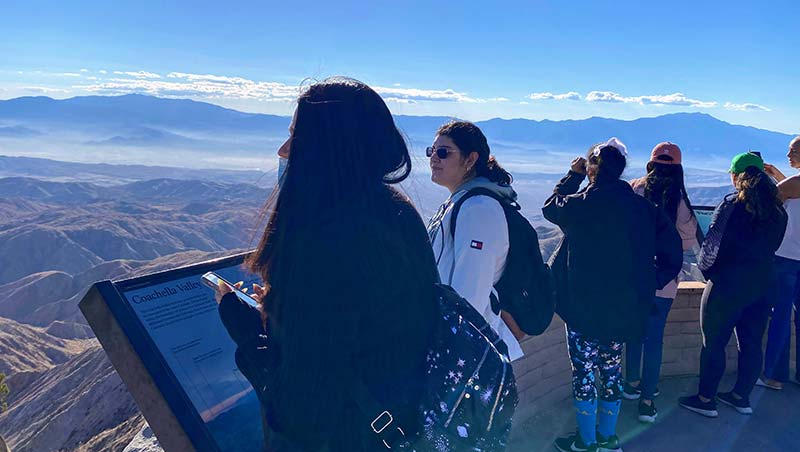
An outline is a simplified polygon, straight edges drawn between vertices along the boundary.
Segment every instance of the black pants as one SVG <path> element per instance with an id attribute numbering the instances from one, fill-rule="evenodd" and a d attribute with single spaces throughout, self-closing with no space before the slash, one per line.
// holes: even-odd
<path id="1" fill-rule="evenodd" d="M 738 344 L 738 373 L 734 392 L 744 398 L 748 398 L 759 376 L 763 363 L 762 340 L 767 323 L 769 311 L 769 304 L 766 295 L 752 300 L 734 300 L 719 294 L 714 288 L 710 280 L 704 291 L 701 304 L 701 326 L 703 337 L 703 347 L 701 353 L 699 395 L 712 399 L 716 397 L 719 383 L 725 371 L 726 363 L 726 346 L 735 330 Z"/>

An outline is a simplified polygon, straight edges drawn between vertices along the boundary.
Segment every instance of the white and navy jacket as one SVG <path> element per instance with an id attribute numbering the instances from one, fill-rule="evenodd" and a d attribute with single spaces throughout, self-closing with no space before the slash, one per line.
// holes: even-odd
<path id="1" fill-rule="evenodd" d="M 524 355 L 519 343 L 499 315 L 495 314 L 491 309 L 490 294 L 496 294 L 493 287 L 499 280 L 505 268 L 509 245 L 508 226 L 503 209 L 497 200 L 486 196 L 472 196 L 463 203 L 458 214 L 454 236 L 450 234 L 452 210 L 454 203 L 471 189 L 480 187 L 489 189 L 513 201 L 517 195 L 510 186 L 502 186 L 482 177 L 476 177 L 458 188 L 441 206 L 427 226 L 442 283 L 450 285 L 475 308 L 506 343 L 511 361 Z"/>

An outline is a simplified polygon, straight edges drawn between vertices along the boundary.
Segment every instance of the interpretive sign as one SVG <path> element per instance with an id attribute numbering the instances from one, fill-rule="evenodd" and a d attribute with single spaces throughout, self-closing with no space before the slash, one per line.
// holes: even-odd
<path id="1" fill-rule="evenodd" d="M 201 275 L 212 270 L 228 281 L 244 281 L 246 286 L 258 281 L 257 277 L 244 271 L 241 265 L 246 254 L 225 258 L 117 282 L 103 281 L 95 284 L 80 303 L 80 308 L 164 449 L 168 452 L 193 448 L 199 451 L 260 451 L 264 445 L 259 403 L 253 388 L 237 368 L 234 360 L 235 346 L 220 320 L 213 291 L 201 282 Z"/>

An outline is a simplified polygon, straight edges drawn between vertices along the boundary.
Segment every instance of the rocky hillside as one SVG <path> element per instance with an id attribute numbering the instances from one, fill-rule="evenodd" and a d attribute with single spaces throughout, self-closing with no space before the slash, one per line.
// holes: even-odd
<path id="1" fill-rule="evenodd" d="M 119 280 L 239 252 L 254 239 L 255 219 L 269 192 L 252 185 L 207 181 L 162 179 L 110 186 L 79 182 L 56 182 L 20 177 L 0 179 L 0 255 L 4 255 L 4 265 L 0 269 L 0 372 L 5 372 L 10 390 L 9 411 L 0 415 L 0 433 L 14 451 L 122 451 L 145 424 L 137 408 L 78 309 L 78 302 L 93 282 L 105 279 Z"/>
<path id="2" fill-rule="evenodd" d="M 15 452 L 35 452 L 56 450 L 73 451 L 122 451 L 141 428 L 144 422 L 133 400 L 100 346 L 95 342 L 93 346 L 66 362 L 42 373 L 13 398 L 8 412 L 0 416 L 0 431 Z"/>
<path id="3" fill-rule="evenodd" d="M 81 338 L 92 335 L 77 308 L 77 303 L 90 283 L 102 279 L 121 279 L 159 271 L 226 255 L 234 251 L 215 252 L 190 251 L 168 255 L 151 261 L 115 260 L 100 264 L 81 274 L 67 278 L 56 274 L 32 275 L 14 292 L 20 297 L 27 293 L 45 295 L 49 287 L 36 287 L 49 281 L 72 282 L 74 288 L 81 287 L 79 294 L 58 301 L 46 303 L 30 312 L 30 307 L 13 303 L 17 298 L 9 296 L 0 300 L 0 306 L 8 312 L 20 312 L 26 318 L 40 321 L 46 317 L 68 319 L 49 322 L 47 328 L 33 326 L 0 317 L 0 370 L 9 375 L 8 384 L 11 390 L 9 411 L 0 416 L 0 433 L 16 451 L 121 451 L 143 427 L 144 420 L 96 339 Z M 9 292 L 14 287 L 8 283 Z"/>
<path id="4" fill-rule="evenodd" d="M 218 251 L 245 246 L 255 235 L 253 228 L 256 215 L 268 195 L 265 191 L 249 185 L 227 185 L 193 181 L 156 180 L 145 183 L 133 183 L 114 189 L 86 184 L 51 183 L 24 178 L 0 179 L 0 198 L 13 199 L 18 202 L 35 202 L 41 210 L 27 209 L 0 219 L 0 255 L 15 257 L 0 269 L 0 284 L 6 284 L 39 272 L 58 271 L 76 275 L 106 261 L 117 259 L 148 260 L 187 250 Z"/>
<path id="5" fill-rule="evenodd" d="M 50 334 L 44 329 L 22 324 L 6 318 L 0 317 L 0 359 L 0 372 L 13 378 L 15 374 L 22 372 L 40 372 L 66 362 L 73 356 L 85 351 L 91 345 L 86 342 L 95 342 L 84 340 L 64 339 Z"/>

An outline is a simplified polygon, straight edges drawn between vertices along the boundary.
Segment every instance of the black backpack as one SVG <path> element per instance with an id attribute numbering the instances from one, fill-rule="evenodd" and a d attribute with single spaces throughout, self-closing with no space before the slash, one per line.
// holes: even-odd
<path id="1" fill-rule="evenodd" d="M 450 237 L 455 237 L 456 218 L 463 202 L 474 196 L 488 196 L 498 201 L 503 208 L 508 226 L 509 240 L 509 250 L 504 271 L 499 281 L 494 286 L 500 300 L 492 297 L 492 308 L 496 315 L 502 310 L 510 314 L 523 332 L 529 335 L 537 335 L 543 333 L 551 322 L 555 307 L 555 285 L 549 268 L 543 261 L 536 230 L 520 212 L 520 205 L 505 198 L 486 188 L 476 188 L 470 190 L 455 202 L 450 222 Z"/>
<path id="2" fill-rule="evenodd" d="M 431 346 L 427 355 L 427 367 L 420 412 L 421 431 L 414 437 L 407 437 L 403 427 L 396 424 L 391 413 L 374 398 L 364 382 L 357 377 L 351 392 L 357 404 L 367 420 L 369 429 L 387 449 L 396 449 L 417 452 L 501 451 L 505 450 L 518 397 L 513 369 L 507 355 L 504 343 L 478 312 L 450 286 L 436 285 L 440 311 Z"/>

